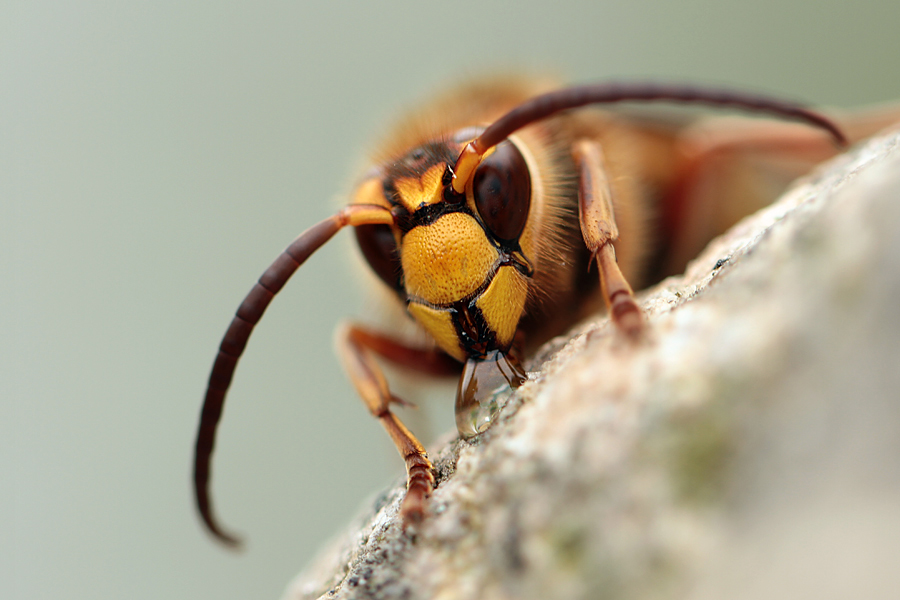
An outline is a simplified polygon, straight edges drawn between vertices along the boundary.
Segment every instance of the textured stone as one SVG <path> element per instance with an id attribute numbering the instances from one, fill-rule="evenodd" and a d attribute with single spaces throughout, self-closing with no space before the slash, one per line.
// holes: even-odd
<path id="1" fill-rule="evenodd" d="M 430 518 L 415 531 L 402 532 L 397 516 L 403 482 L 388 490 L 290 586 L 285 598 L 536 598 L 900 598 L 900 330 L 900 134 L 878 138 L 824 166 L 768 208 L 746 219 L 715 241 L 680 275 L 639 295 L 650 322 L 648 339 L 634 346 L 615 333 L 606 318 L 599 318 L 550 343 L 529 364 L 529 381 L 510 398 L 495 426 L 472 442 L 451 441 L 433 455 L 439 476 Z"/>

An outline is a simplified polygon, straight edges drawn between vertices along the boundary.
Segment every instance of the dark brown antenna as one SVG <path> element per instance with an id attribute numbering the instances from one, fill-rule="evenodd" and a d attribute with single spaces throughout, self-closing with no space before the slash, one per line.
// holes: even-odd
<path id="1" fill-rule="evenodd" d="M 752 112 L 774 115 L 782 118 L 799 121 L 827 131 L 840 147 L 847 146 L 847 140 L 837 125 L 828 118 L 801 105 L 773 98 L 728 90 L 669 84 L 643 83 L 621 83 L 611 82 L 570 87 L 540 95 L 524 102 L 495 121 L 476 139 L 468 144 L 459 157 L 453 170 L 453 187 L 456 192 L 463 193 L 466 183 L 487 151 L 521 128 L 562 111 L 594 104 L 606 104 L 624 102 L 664 102 L 688 104 L 702 104 L 719 107 L 730 107 Z"/>
<path id="2" fill-rule="evenodd" d="M 240 547 L 240 539 L 222 529 L 214 515 L 209 492 L 211 457 L 214 448 L 217 425 L 220 419 L 225 398 L 239 359 L 253 330 L 271 301 L 293 274 L 313 252 L 329 241 L 334 234 L 346 225 L 393 224 L 393 216 L 385 207 L 374 205 L 351 205 L 307 230 L 285 249 L 259 279 L 240 305 L 223 338 L 213 365 L 201 413 L 195 448 L 194 471 L 194 490 L 198 510 L 209 531 L 221 542 L 232 547 Z"/>

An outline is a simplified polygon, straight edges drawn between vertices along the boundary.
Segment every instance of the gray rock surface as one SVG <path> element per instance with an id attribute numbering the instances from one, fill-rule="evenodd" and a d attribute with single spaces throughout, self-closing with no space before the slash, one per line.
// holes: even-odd
<path id="1" fill-rule="evenodd" d="M 397 516 L 403 482 L 388 490 L 290 586 L 284 598 L 437 598 L 441 599 L 578 598 L 787 598 L 900 598 L 900 134 L 878 138 L 824 166 L 768 208 L 748 218 L 714 242 L 680 275 L 639 295 L 651 323 L 648 339 L 635 347 L 616 334 L 602 317 L 551 343 L 529 363 L 530 380 L 511 397 L 495 426 L 473 442 L 452 440 L 433 454 L 440 482 L 432 498 L 432 516 L 415 531 L 402 532 Z"/>

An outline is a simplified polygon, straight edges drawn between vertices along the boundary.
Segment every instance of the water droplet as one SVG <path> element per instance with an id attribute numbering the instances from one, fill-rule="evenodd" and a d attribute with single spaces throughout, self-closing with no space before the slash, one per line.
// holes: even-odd
<path id="1" fill-rule="evenodd" d="M 459 433 L 463 438 L 468 439 L 486 430 L 494 421 L 500 410 L 512 394 L 512 390 L 525 381 L 526 376 L 518 361 L 498 351 L 494 351 L 482 359 L 469 359 L 464 367 L 458 390 L 456 404 L 456 420 Z"/>

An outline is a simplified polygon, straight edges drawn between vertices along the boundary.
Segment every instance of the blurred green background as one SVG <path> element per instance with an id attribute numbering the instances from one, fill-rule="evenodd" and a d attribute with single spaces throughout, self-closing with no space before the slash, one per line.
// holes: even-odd
<path id="1" fill-rule="evenodd" d="M 330 214 L 347 191 L 359 161 L 390 120 L 437 88 L 463 76 L 512 68 L 549 72 L 577 82 L 624 76 L 725 84 L 841 107 L 900 99 L 900 4 L 894 0 L 723 2 L 648 1 L 489 3 L 467 1 L 437 3 L 257 2 L 3 2 L 0 8 L 0 326 L 0 599 L 277 598 L 290 579 L 369 496 L 402 474 L 402 464 L 377 422 L 370 418 L 343 375 L 332 351 L 332 329 L 341 317 L 375 315 L 365 288 L 355 283 L 347 233 L 312 259 L 276 300 L 250 342 L 226 408 L 214 464 L 214 495 L 222 521 L 250 538 L 245 553 L 227 553 L 200 529 L 188 486 L 198 410 L 214 352 L 236 306 L 273 257 L 303 229 Z M 443 389 L 435 409 L 438 433 L 453 430 L 451 390 Z"/>

